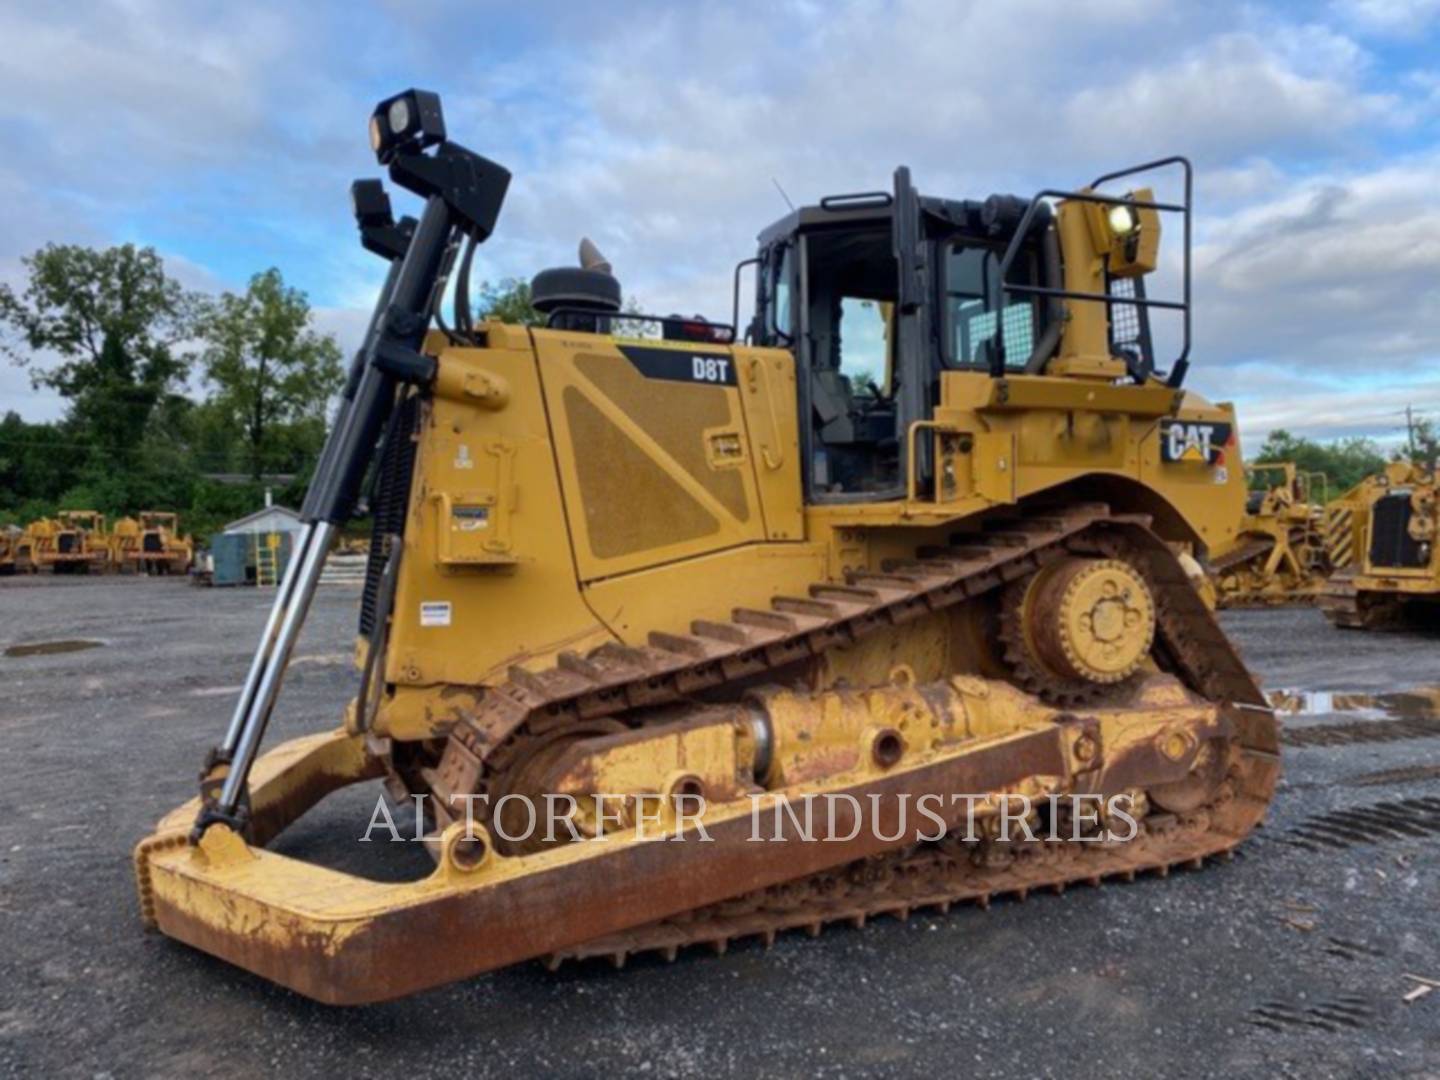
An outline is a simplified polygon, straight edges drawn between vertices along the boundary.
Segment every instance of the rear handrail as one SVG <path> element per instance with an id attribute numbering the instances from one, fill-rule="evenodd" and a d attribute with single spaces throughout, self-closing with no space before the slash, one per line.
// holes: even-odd
<path id="1" fill-rule="evenodd" d="M 1116 303 L 1137 307 L 1179 310 L 1182 314 L 1183 337 L 1180 353 L 1172 363 L 1165 379 L 1167 385 L 1174 388 L 1181 387 L 1188 367 L 1191 348 L 1191 274 L 1193 167 L 1187 158 L 1178 155 L 1155 160 L 1099 176 L 1084 192 L 1045 188 L 1035 194 L 1019 222 L 1001 260 L 991 305 L 999 317 L 1005 292 L 1101 302 L 1106 303 L 1108 314 Z M 1183 219 L 1183 268 L 1181 301 L 1158 300 L 1140 296 L 1118 297 L 1108 292 L 1086 292 L 1046 286 L 1007 283 L 1008 273 L 1033 225 L 1041 204 L 1047 197 L 1109 205 L 1121 205 L 1181 214 Z M 1135 200 L 1120 196 L 1102 195 L 1092 189 L 1114 180 L 1166 167 L 1179 164 L 1184 174 L 1184 202 L 1179 204 Z M 990 375 L 999 378 L 1006 374 L 1003 334 L 997 334 L 991 360 Z"/>

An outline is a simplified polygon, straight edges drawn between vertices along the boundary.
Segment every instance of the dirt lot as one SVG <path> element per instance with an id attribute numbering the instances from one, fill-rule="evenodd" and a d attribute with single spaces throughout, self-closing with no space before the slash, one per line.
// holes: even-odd
<path id="1" fill-rule="evenodd" d="M 1230 613 L 1224 621 L 1271 689 L 1387 692 L 1381 699 L 1309 697 L 1287 721 L 1287 773 L 1269 823 L 1232 864 L 1068 894 L 847 929 L 733 948 L 724 958 L 689 953 L 672 965 L 641 958 L 619 973 L 599 964 L 548 972 L 531 964 L 389 1005 L 349 1011 L 317 1006 L 138 927 L 129 850 L 162 812 L 191 796 L 199 760 L 223 727 L 269 599 L 253 590 L 196 590 L 177 580 L 0 580 L 0 647 L 75 638 L 102 642 L 88 650 L 0 657 L 0 1071 L 17 1075 L 449 1075 L 477 1073 L 824 1076 L 913 1074 L 1023 1076 L 1440 1076 L 1440 992 L 1406 1005 L 1407 973 L 1440 979 L 1440 730 L 1433 699 L 1390 692 L 1440 685 L 1440 639 L 1338 633 L 1310 610 Z M 355 680 L 347 661 L 356 593 L 322 592 L 286 684 L 276 737 L 332 725 Z M 283 842 L 297 854 L 337 842 L 373 861 L 375 845 L 357 845 L 374 793 L 361 792 L 328 802 Z M 1365 807 L 1404 800 L 1415 825 L 1378 843 Z M 389 873 L 415 872 L 414 845 L 396 845 Z"/>

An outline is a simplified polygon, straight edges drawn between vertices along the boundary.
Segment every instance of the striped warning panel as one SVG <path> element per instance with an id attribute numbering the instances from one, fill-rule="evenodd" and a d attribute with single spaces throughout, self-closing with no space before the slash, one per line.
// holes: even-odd
<path id="1" fill-rule="evenodd" d="M 1351 565 L 1354 560 L 1355 542 L 1355 513 L 1349 506 L 1333 506 L 1327 509 L 1324 525 L 1324 544 L 1333 568 L 1339 568 Z"/>

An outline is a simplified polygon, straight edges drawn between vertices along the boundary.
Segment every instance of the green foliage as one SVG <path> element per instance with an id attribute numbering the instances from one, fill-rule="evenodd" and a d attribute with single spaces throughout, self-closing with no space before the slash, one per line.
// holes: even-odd
<path id="1" fill-rule="evenodd" d="M 155 406 L 170 389 L 183 381 L 191 361 L 180 346 L 192 333 L 199 300 L 168 276 L 155 250 L 128 244 L 103 250 L 54 243 L 23 259 L 29 281 L 22 294 L 0 284 L 0 322 L 12 332 L 0 348 L 18 364 L 31 367 L 34 384 L 54 389 L 71 402 L 71 417 L 100 451 L 113 454 L 134 448 L 141 441 Z"/>
<path id="2" fill-rule="evenodd" d="M 113 518 L 150 509 L 179 511 L 183 529 L 200 537 L 264 504 L 264 487 L 258 482 L 236 485 L 205 479 L 205 473 L 279 473 L 308 477 L 325 436 L 327 404 L 342 380 L 339 344 L 311 328 L 309 303 L 301 292 L 285 285 L 278 269 L 256 275 L 244 294 L 207 298 L 185 291 L 169 277 L 154 250 L 127 245 L 102 251 L 53 244 L 27 258 L 28 283 L 19 291 L 0 285 L 0 349 L 16 364 L 31 368 L 35 385 L 53 388 L 68 401 L 63 421 L 31 424 L 13 412 L 0 417 L 0 523 L 24 524 L 63 508 L 96 509 Z M 198 402 L 184 393 L 197 345 L 209 396 Z M 305 488 L 301 479 L 273 492 L 277 502 L 297 506 Z"/>
<path id="3" fill-rule="evenodd" d="M 257 481 L 265 471 L 294 471 L 318 451 L 324 436 L 325 405 L 343 382 L 340 348 L 333 338 L 309 328 L 310 308 L 304 293 L 284 284 L 280 271 L 274 268 L 254 276 L 245 295 L 224 293 L 211 308 L 203 325 L 205 379 L 215 389 L 211 400 L 219 425 L 229 424 L 240 433 L 245 448 L 246 470 Z"/>
<path id="4" fill-rule="evenodd" d="M 93 452 L 91 445 L 66 425 L 45 423 L 33 424 L 25 422 L 17 413 L 9 412 L 0 421 L 0 511 L 13 510 L 33 501 L 52 510 L 64 491 L 74 483 Z"/>
<path id="5" fill-rule="evenodd" d="M 1356 437 L 1334 440 L 1323 443 L 1294 435 L 1282 429 L 1272 430 L 1254 459 L 1257 463 L 1292 461 L 1300 472 L 1324 472 L 1331 496 L 1338 495 L 1384 467 L 1385 459 L 1378 445 L 1369 439 Z"/>
<path id="6" fill-rule="evenodd" d="M 264 506 L 264 487 L 256 483 L 227 484 L 201 479 L 196 484 L 188 512 L 182 523 L 185 529 L 192 531 L 197 540 L 204 540 L 224 525 Z"/>
<path id="7" fill-rule="evenodd" d="M 1414 421 L 1409 434 L 1409 440 L 1406 447 L 1394 455 L 1396 459 L 1408 459 L 1425 469 L 1434 471 L 1440 464 L 1440 432 L 1431 420 L 1422 418 Z"/>
<path id="8" fill-rule="evenodd" d="M 529 283 L 520 279 L 506 278 L 495 284 L 485 282 L 481 284 L 479 291 L 478 319 L 531 326 L 544 324 L 546 316 L 533 307 Z"/>

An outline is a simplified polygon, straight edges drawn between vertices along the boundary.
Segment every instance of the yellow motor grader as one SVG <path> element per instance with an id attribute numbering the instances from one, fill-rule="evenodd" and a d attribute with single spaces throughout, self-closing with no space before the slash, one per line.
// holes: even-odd
<path id="1" fill-rule="evenodd" d="M 103 573 L 110 566 L 110 548 L 105 515 L 93 510 L 59 511 L 55 519 L 39 519 L 27 528 L 27 554 L 34 570 L 49 570 L 53 573 L 85 574 L 93 570 Z"/>
<path id="2" fill-rule="evenodd" d="M 541 271 L 531 288 L 547 325 L 531 328 L 472 319 L 468 279 L 475 248 L 493 232 L 509 172 L 447 138 L 437 96 L 410 90 L 377 106 L 371 143 L 394 183 L 424 198 L 421 216 L 395 222 L 378 181 L 352 187 L 363 245 L 390 260 L 388 275 L 302 511 L 304 525 L 228 727 L 205 761 L 198 797 L 167 816 L 134 852 L 142 918 L 161 932 L 326 1003 L 380 1001 L 524 960 L 659 953 L 888 914 L 1191 866 L 1228 854 L 1263 818 L 1280 768 L 1274 714 L 1174 554 L 1233 544 L 1246 499 L 1232 410 L 1188 392 L 1190 164 L 1176 157 L 1109 174 L 1082 189 L 972 200 L 920 196 L 901 167 L 891 190 L 825 197 L 763 230 L 756 257 L 737 267 L 732 323 L 621 313 L 621 286 L 592 243 L 581 243 L 581 266 Z M 333 534 L 350 518 L 367 473 L 374 532 L 356 642 L 361 683 L 338 728 L 259 750 Z M 281 854 L 266 845 L 328 792 L 373 779 L 418 813 L 415 838 L 434 855 L 434 871 L 412 881 L 373 881 Z M 1149 298 L 1144 276 L 1156 267 L 1162 213 L 1183 222 L 1183 295 Z M 1149 327 L 1152 311 L 1174 312 L 1180 353 L 1158 368 Z M 1125 182 L 1158 169 L 1178 177 L 1176 202 Z M 740 280 L 756 283 L 749 329 L 738 335 Z M 454 265 L 454 315 L 441 323 L 436 308 Z"/>
<path id="3" fill-rule="evenodd" d="M 177 516 L 174 512 L 141 511 L 136 518 L 127 517 L 117 520 L 111 532 L 111 561 L 120 573 L 173 574 L 186 574 L 193 560 L 193 543 L 190 537 L 181 535 Z"/>
<path id="4" fill-rule="evenodd" d="M 1220 608 L 1315 602 L 1330 569 L 1323 531 L 1327 479 L 1322 473 L 1301 473 L 1293 462 L 1252 464 L 1245 467 L 1251 488 L 1235 545 L 1212 557 L 1210 564 Z"/>
<path id="5" fill-rule="evenodd" d="M 1338 627 L 1368 629 L 1403 629 L 1411 627 L 1440 627 L 1440 543 L 1440 472 L 1406 461 L 1393 462 L 1327 506 L 1327 541 L 1337 568 L 1328 581 L 1320 599 L 1325 615 Z"/>

